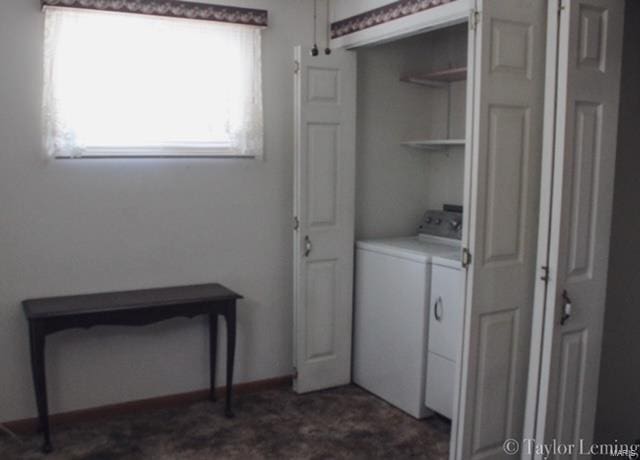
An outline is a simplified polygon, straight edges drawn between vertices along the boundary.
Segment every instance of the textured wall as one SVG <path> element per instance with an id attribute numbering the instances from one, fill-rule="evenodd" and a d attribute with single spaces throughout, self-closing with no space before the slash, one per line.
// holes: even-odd
<path id="1" fill-rule="evenodd" d="M 43 22 L 38 0 L 1 0 L 0 5 L 0 422 L 35 415 L 29 363 L 26 322 L 19 303 L 23 298 L 217 281 L 247 296 L 240 304 L 236 381 L 248 381 L 290 374 L 292 335 L 292 269 L 291 228 L 293 153 L 293 45 L 310 43 L 311 2 L 306 0 L 231 0 L 234 5 L 268 8 L 271 20 L 263 40 L 266 142 L 265 161 L 152 159 L 136 160 L 47 160 L 42 155 L 40 122 Z M 70 331 L 51 336 L 48 348 L 48 382 L 52 412 L 64 411 L 207 388 L 207 334 L 204 321 L 180 319 L 144 328 L 99 328 L 88 331 Z"/>
<path id="2" fill-rule="evenodd" d="M 394 2 L 396 0 L 331 0 L 331 14 L 332 22 L 356 15 Z"/>

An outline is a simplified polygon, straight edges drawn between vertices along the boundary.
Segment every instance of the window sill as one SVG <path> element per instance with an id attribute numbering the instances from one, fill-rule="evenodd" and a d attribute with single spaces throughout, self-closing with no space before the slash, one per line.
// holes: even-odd
<path id="1" fill-rule="evenodd" d="M 195 159 L 254 159 L 259 158 L 255 155 L 248 155 L 230 154 L 226 155 L 214 154 L 147 154 L 143 155 L 137 154 L 111 154 L 89 155 L 85 154 L 81 156 L 61 156 L 63 155 L 54 156 L 53 159 L 58 160 L 88 160 L 111 159 Z"/>
<path id="2" fill-rule="evenodd" d="M 87 148 L 79 155 L 54 155 L 54 159 L 68 160 L 87 159 L 256 159 L 257 155 L 240 154 L 226 146 L 179 146 L 148 147 L 93 147 Z"/>

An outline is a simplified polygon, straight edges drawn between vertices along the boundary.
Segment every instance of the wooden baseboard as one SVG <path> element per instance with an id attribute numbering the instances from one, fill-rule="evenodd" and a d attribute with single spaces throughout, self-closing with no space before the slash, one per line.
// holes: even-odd
<path id="1" fill-rule="evenodd" d="M 51 425 L 55 426 L 85 422 L 138 412 L 169 408 L 206 400 L 209 396 L 209 389 L 145 399 L 55 414 L 50 416 Z M 292 385 L 292 376 L 285 376 L 275 378 L 238 384 L 234 385 L 234 395 L 248 394 Z M 13 432 L 24 434 L 36 433 L 37 427 L 37 417 L 1 423 Z M 224 398 L 225 387 L 218 387 L 215 392 L 219 398 Z"/>

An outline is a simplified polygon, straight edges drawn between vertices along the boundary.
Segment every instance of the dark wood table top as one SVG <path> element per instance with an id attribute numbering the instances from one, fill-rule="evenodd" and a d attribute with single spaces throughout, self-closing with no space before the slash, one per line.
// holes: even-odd
<path id="1" fill-rule="evenodd" d="M 141 308 L 150 308 L 175 305 L 195 304 L 205 302 L 211 302 L 242 299 L 242 296 L 219 284 L 207 284 L 149 289 L 68 296 L 23 300 L 22 304 L 28 319 L 40 319 L 83 314 L 108 312 Z"/>

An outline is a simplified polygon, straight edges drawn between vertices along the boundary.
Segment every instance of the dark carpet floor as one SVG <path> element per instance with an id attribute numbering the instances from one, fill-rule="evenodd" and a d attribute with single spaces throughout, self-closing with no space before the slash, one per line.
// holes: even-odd
<path id="1" fill-rule="evenodd" d="M 23 437 L 19 442 L 0 432 L 0 459 L 93 459 L 333 459 L 392 459 L 415 458 L 442 460 L 447 459 L 450 427 L 446 420 L 436 417 L 418 421 L 359 388 L 350 386 L 301 396 L 285 389 L 240 396 L 236 399 L 234 420 L 223 417 L 223 401 L 212 403 L 203 402 L 184 407 L 123 416 L 80 425 L 60 427 L 53 430 L 54 453 L 45 456 L 39 452 L 41 440 L 38 436 Z"/>

